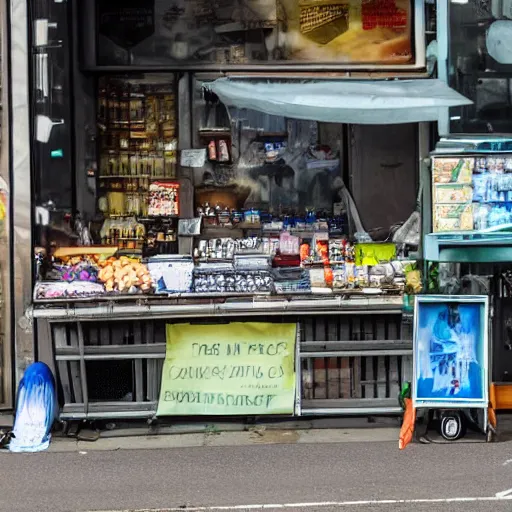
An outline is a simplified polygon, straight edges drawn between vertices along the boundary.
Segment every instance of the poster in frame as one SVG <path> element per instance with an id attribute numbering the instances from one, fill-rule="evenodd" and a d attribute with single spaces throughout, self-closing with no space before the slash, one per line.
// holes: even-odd
<path id="1" fill-rule="evenodd" d="M 197 70 L 251 70 L 268 72 L 269 68 L 276 70 L 319 70 L 332 69 L 387 70 L 391 76 L 396 76 L 396 70 L 421 70 L 426 64 L 425 21 L 425 0 L 334 0 L 327 2 L 320 0 L 179 0 L 172 2 L 165 0 L 82 0 L 84 17 L 87 25 L 84 64 L 87 69 L 109 67 L 129 68 L 150 67 Z"/>
<path id="2" fill-rule="evenodd" d="M 414 321 L 413 364 L 413 403 L 416 408 L 484 408 L 488 407 L 489 341 L 488 332 L 489 304 L 487 296 L 462 296 L 427 295 L 416 297 Z"/>

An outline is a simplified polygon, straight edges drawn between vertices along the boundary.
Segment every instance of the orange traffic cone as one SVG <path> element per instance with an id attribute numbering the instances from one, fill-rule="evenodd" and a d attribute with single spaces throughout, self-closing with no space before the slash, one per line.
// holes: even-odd
<path id="1" fill-rule="evenodd" d="M 406 397 L 405 402 L 405 409 L 402 426 L 400 432 L 399 445 L 399 449 L 402 450 L 412 441 L 415 426 L 416 416 L 416 411 L 413 406 L 412 399 Z"/>

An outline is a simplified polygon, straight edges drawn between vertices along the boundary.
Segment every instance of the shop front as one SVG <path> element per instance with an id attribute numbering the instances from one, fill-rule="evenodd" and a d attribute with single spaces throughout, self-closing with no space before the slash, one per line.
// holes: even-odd
<path id="1" fill-rule="evenodd" d="M 431 189 L 422 163 L 429 153 L 440 112 L 470 101 L 425 73 L 425 6 L 419 1 L 302 3 L 246 2 L 213 3 L 113 2 L 58 3 L 32 15 L 31 25 L 39 27 L 32 64 L 34 70 L 33 153 L 35 283 L 31 314 L 37 327 L 37 358 L 50 364 L 61 390 L 63 418 L 152 417 L 156 415 L 372 414 L 401 412 L 396 398 L 403 383 L 410 380 L 412 347 L 406 297 L 421 291 L 421 202 Z M 380 70 L 379 81 L 360 76 L 342 80 L 318 74 L 318 66 L 339 73 L 341 60 L 350 72 Z M 51 22 L 67 18 L 77 30 L 51 33 Z M 44 35 L 49 33 L 63 44 L 52 47 Z M 72 39 L 80 33 L 83 45 Z"/>

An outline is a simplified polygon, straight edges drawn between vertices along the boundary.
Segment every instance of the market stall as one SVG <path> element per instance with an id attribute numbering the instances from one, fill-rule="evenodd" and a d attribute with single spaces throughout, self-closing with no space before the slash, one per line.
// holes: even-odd
<path id="1" fill-rule="evenodd" d="M 400 413 L 396 395 L 404 381 L 410 380 L 412 340 L 409 326 L 403 323 L 404 302 L 421 288 L 419 273 L 421 180 L 419 165 L 430 149 L 429 123 L 438 121 L 440 110 L 469 102 L 439 80 L 273 80 L 252 78 L 228 79 L 204 73 L 211 53 L 176 34 L 171 61 L 183 50 L 202 72 L 176 71 L 176 61 L 152 71 L 156 51 L 168 35 L 148 6 L 129 15 L 118 5 L 101 7 L 101 27 L 93 32 L 105 43 L 91 79 L 72 71 L 85 96 L 75 103 L 73 120 L 55 97 L 46 95 L 44 80 L 34 86 L 44 99 L 35 108 L 37 163 L 35 177 L 36 220 L 35 277 L 32 316 L 36 319 L 38 358 L 50 364 L 58 379 L 65 418 L 152 417 L 159 411 L 184 410 L 162 407 L 167 360 L 174 349 L 169 337 L 182 340 L 188 324 L 208 326 L 206 356 L 215 356 L 215 332 L 228 323 L 233 331 L 242 332 L 249 352 L 255 335 L 233 324 L 270 323 L 261 334 L 261 352 L 243 355 L 268 356 L 268 380 L 279 374 L 279 385 L 287 404 L 268 408 L 267 414 Z M 422 65 L 422 43 L 411 53 L 413 4 L 419 21 L 424 17 L 422 2 L 401 2 L 407 10 L 388 1 L 383 12 L 360 10 L 333 3 L 331 10 L 304 4 L 301 13 L 304 48 L 283 42 L 275 60 L 315 60 L 306 49 L 329 44 L 330 39 L 354 62 L 414 69 Z M 250 65 L 236 41 L 258 61 L 275 26 L 282 28 L 276 18 L 276 24 L 243 31 L 232 40 L 233 28 L 215 19 L 215 54 Z M 410 48 L 397 60 L 354 52 L 347 39 L 365 40 L 371 31 L 381 34 L 382 52 L 397 37 Z M 295 357 L 272 363 L 269 330 L 282 324 L 286 347 Z M 57 180 L 72 150 L 81 167 L 69 175 L 62 192 Z M 202 10 L 166 12 L 163 25 L 192 20 Z M 131 24 L 131 41 L 123 40 L 113 21 Z M 178 346 L 184 366 L 195 354 L 187 352 L 192 343 Z M 254 414 L 262 414 L 260 398 L 242 399 L 254 405 Z M 101 69 L 127 57 L 122 70 Z M 327 41 L 320 42 L 325 27 L 338 31 Z M 237 354 L 236 345 L 226 344 L 222 355 Z M 202 402 L 204 414 L 212 414 L 211 403 Z M 381 27 L 384 22 L 402 24 L 390 30 Z M 41 59 L 34 58 L 34 71 L 41 70 Z M 218 46 L 220 40 L 229 42 L 229 51 Z M 71 145 L 70 124 L 78 135 Z M 222 414 L 218 397 L 213 414 Z M 147 26 L 137 22 L 143 13 Z"/>
<path id="2" fill-rule="evenodd" d="M 249 111 L 225 98 L 223 104 L 215 94 L 216 82 L 195 81 L 190 97 L 196 97 L 193 147 L 178 150 L 176 86 L 168 77 L 132 79 L 111 77 L 99 83 L 99 156 L 95 216 L 87 223 L 76 217 L 73 230 L 63 218 L 59 234 L 66 242 L 57 244 L 53 221 L 42 221 L 42 243 L 37 250 L 37 277 L 33 316 L 38 319 L 39 350 L 51 362 L 61 382 L 64 399 L 64 417 L 153 416 L 158 407 L 166 342 L 166 324 L 195 323 L 217 324 L 226 320 L 287 322 L 297 325 L 296 368 L 293 373 L 299 400 L 293 410 L 299 414 L 386 413 L 400 412 L 395 396 L 410 374 L 411 338 L 401 320 L 405 295 L 421 291 L 417 258 L 420 213 L 414 211 L 416 185 L 409 190 L 406 222 L 366 231 L 343 176 L 341 145 L 330 147 L 321 138 L 336 142 L 342 135 L 344 126 Z M 399 96 L 409 86 L 398 84 L 396 92 L 389 83 L 386 94 Z M 435 108 L 417 113 L 421 121 L 433 119 Z M 331 84 L 340 99 L 347 93 L 342 82 Z M 421 102 L 421 82 L 412 83 L 416 102 Z M 379 207 L 383 218 L 390 218 L 385 199 Z M 418 169 L 402 169 L 417 183 Z M 449 101 L 466 101 L 445 90 Z M 123 377 L 115 383 L 107 378 L 113 372 Z M 47 210 L 47 218 L 59 219 L 58 213 Z"/>

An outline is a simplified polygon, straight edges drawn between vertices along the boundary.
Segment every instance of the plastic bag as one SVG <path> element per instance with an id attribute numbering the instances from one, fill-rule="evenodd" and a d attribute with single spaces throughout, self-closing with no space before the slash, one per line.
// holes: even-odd
<path id="1" fill-rule="evenodd" d="M 13 431 L 13 437 L 8 448 L 12 452 L 38 452 L 46 450 L 49 446 L 51 438 L 51 430 L 57 415 L 57 400 L 55 382 L 52 372 L 46 364 L 37 361 L 28 367 L 19 385 L 18 392 L 15 421 Z"/>

